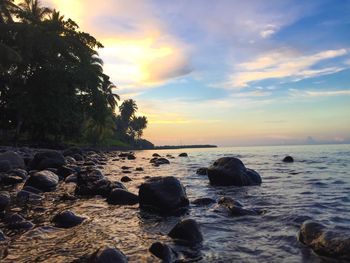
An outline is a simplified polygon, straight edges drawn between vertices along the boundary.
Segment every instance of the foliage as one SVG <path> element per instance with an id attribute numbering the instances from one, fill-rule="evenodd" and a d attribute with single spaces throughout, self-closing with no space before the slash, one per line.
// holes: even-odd
<path id="1" fill-rule="evenodd" d="M 0 0 L 0 138 L 10 140 L 27 139 L 39 141 L 50 140 L 74 140 L 79 141 L 83 138 L 95 144 L 114 138 L 125 136 L 117 132 L 126 133 L 128 138 L 133 138 L 142 136 L 141 127 L 146 128 L 147 119 L 138 120 L 134 115 L 138 105 L 121 104 L 121 116 L 116 116 L 115 111 L 118 105 L 119 96 L 112 91 L 117 88 L 103 71 L 103 62 L 96 51 L 104 46 L 90 34 L 80 31 L 78 25 L 70 19 L 66 19 L 57 11 L 42 6 L 39 0 L 25 0 L 17 6 L 13 0 Z M 117 129 L 116 125 L 118 118 L 123 120 L 123 129 Z"/>

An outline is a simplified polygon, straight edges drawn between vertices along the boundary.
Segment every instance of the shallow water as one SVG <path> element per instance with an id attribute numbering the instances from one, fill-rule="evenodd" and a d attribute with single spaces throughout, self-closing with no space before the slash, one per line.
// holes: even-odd
<path id="1" fill-rule="evenodd" d="M 158 262 L 147 250 L 154 241 L 163 241 L 182 253 L 185 259 L 206 262 L 328 262 L 330 259 L 320 257 L 297 241 L 297 234 L 300 224 L 307 219 L 314 219 L 331 227 L 350 229 L 350 145 L 325 145 L 321 146 L 293 146 L 225 148 L 172 150 L 157 150 L 160 155 L 172 154 L 176 159 L 170 159 L 171 164 L 154 167 L 148 162 L 155 151 L 140 151 L 136 153 L 137 160 L 113 161 L 111 157 L 102 172 L 111 180 L 118 180 L 126 174 L 134 181 L 123 184 L 132 192 L 136 193 L 145 176 L 162 176 L 173 175 L 180 179 L 185 186 L 190 201 L 197 198 L 206 197 L 217 199 L 223 196 L 229 196 L 241 202 L 247 207 L 262 209 L 266 211 L 263 215 L 253 216 L 231 217 L 214 211 L 213 205 L 201 207 L 191 205 L 188 213 L 182 216 L 161 217 L 139 211 L 138 206 L 118 206 L 108 205 L 103 198 L 80 199 L 76 201 L 60 201 L 58 196 L 65 192 L 74 192 L 74 184 L 61 184 L 58 192 L 46 194 L 44 201 L 24 207 L 20 213 L 35 223 L 36 229 L 23 234 L 15 233 L 4 230 L 12 239 L 6 252 L 7 256 L 2 262 L 69 262 L 82 256 L 93 252 L 103 244 L 114 245 L 126 254 L 130 262 Z M 197 168 L 209 166 L 214 160 L 224 156 L 239 157 L 247 167 L 256 170 L 261 174 L 263 182 L 261 186 L 240 187 L 214 187 L 209 185 L 207 177 L 195 173 Z M 203 246 L 190 248 L 174 244 L 166 234 L 182 218 L 193 218 L 200 223 L 204 238 Z M 61 229 L 53 228 L 50 219 L 59 211 L 68 208 L 78 214 L 88 217 L 84 224 L 70 229 Z M 295 163 L 282 163 L 282 159 L 287 153 L 295 158 Z M 121 166 L 130 166 L 132 173 L 122 174 Z M 188 152 L 189 158 L 177 158 L 180 152 Z M 135 167 L 144 167 L 144 172 L 135 172 Z"/>

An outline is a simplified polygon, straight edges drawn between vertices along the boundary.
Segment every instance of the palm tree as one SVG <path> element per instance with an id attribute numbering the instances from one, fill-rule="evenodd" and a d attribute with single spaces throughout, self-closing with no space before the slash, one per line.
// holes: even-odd
<path id="1" fill-rule="evenodd" d="M 46 7 L 41 7 L 41 3 L 40 0 L 24 0 L 23 2 L 19 4 L 19 6 L 21 10 L 20 12 L 20 16 L 25 22 L 34 24 L 38 24 L 48 15 L 52 12 L 52 10 Z"/>
<path id="2" fill-rule="evenodd" d="M 18 6 L 14 3 L 14 0 L 0 0 L 0 23 L 4 23 L 13 22 L 12 14 L 17 10 L 18 10 Z"/>
<path id="3" fill-rule="evenodd" d="M 118 106 L 118 101 L 120 100 L 120 96 L 114 93 L 113 94 L 113 89 L 114 89 L 118 88 L 110 81 L 110 77 L 104 74 L 103 73 L 102 91 L 103 93 L 106 97 L 107 102 L 112 109 L 115 110 L 116 106 Z"/>
<path id="4" fill-rule="evenodd" d="M 125 100 L 120 107 L 121 118 L 126 122 L 129 123 L 131 119 L 134 115 L 138 109 L 136 102 L 132 99 L 127 99 L 129 100 Z"/>

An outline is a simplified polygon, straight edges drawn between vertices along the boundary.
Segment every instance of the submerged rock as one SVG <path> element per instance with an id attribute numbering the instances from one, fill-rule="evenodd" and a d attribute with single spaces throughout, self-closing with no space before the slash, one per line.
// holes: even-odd
<path id="1" fill-rule="evenodd" d="M 261 178 L 259 174 L 255 171 L 251 169 L 247 169 L 244 165 L 242 161 L 236 158 L 232 157 L 223 157 L 214 162 L 214 164 L 208 168 L 207 172 L 209 180 L 211 185 L 228 186 L 232 185 L 236 186 L 240 186 L 261 185 Z"/>
<path id="2" fill-rule="evenodd" d="M 197 199 L 196 199 L 190 203 L 197 205 L 198 206 L 206 206 L 217 202 L 214 199 L 210 198 L 199 198 Z"/>
<path id="3" fill-rule="evenodd" d="M 98 250 L 93 254 L 92 254 L 90 259 L 89 262 L 94 263 L 127 263 L 128 261 L 126 257 L 121 251 L 116 248 L 112 247 L 104 246 Z"/>
<path id="4" fill-rule="evenodd" d="M 199 243 L 203 241 L 203 237 L 198 224 L 195 220 L 191 219 L 185 219 L 174 226 L 174 228 L 170 231 L 168 235 L 172 238 L 176 239 L 193 244 L 194 243 Z"/>
<path id="5" fill-rule="evenodd" d="M 70 210 L 66 210 L 62 212 L 61 212 L 54 216 L 53 220 L 52 221 L 55 225 L 56 227 L 65 228 L 70 228 L 79 225 L 87 218 L 76 215 L 71 211 Z"/>
<path id="6" fill-rule="evenodd" d="M 110 194 L 108 198 L 107 197 L 107 201 L 109 204 L 118 205 L 133 205 L 138 203 L 138 196 L 126 190 L 122 189 L 113 189 Z"/>
<path id="7" fill-rule="evenodd" d="M 294 160 L 292 156 L 287 156 L 281 161 L 285 162 L 290 163 L 294 162 Z"/>
<path id="8" fill-rule="evenodd" d="M 47 168 L 58 168 L 66 164 L 66 161 L 64 157 L 60 152 L 51 150 L 49 151 L 42 152 L 35 154 L 34 158 L 30 163 L 30 169 L 33 170 L 43 170 Z"/>
<path id="9" fill-rule="evenodd" d="M 161 165 L 166 164 L 170 164 L 170 161 L 169 160 L 165 158 L 161 158 L 155 157 L 156 158 L 152 158 L 150 161 L 150 163 L 154 163 L 153 164 L 158 166 Z"/>
<path id="10" fill-rule="evenodd" d="M 146 209 L 154 210 L 163 213 L 173 213 L 177 211 L 182 208 L 186 208 L 189 204 L 185 189 L 179 180 L 171 176 L 166 177 L 154 177 L 149 179 L 142 184 L 139 189 L 139 197 L 140 207 Z"/>
<path id="11" fill-rule="evenodd" d="M 317 254 L 334 258 L 347 261 L 350 261 L 350 232 L 348 231 L 330 230 L 320 223 L 308 220 L 304 222 L 301 226 L 298 236 L 299 241 L 303 243 L 315 251 Z"/>
<path id="12" fill-rule="evenodd" d="M 218 206 L 216 209 L 216 211 L 224 211 L 228 213 L 229 215 L 234 216 L 256 215 L 257 215 L 261 213 L 262 212 L 252 209 L 245 209 L 241 203 L 232 199 L 233 198 L 227 197 L 221 197 L 218 202 Z"/>
<path id="13" fill-rule="evenodd" d="M 2 211 L 6 209 L 9 204 L 10 204 L 11 200 L 9 192 L 5 191 L 1 191 L 0 194 L 0 211 Z"/>
<path id="14" fill-rule="evenodd" d="M 36 172 L 30 176 L 27 180 L 25 184 L 25 186 L 31 186 L 40 190 L 44 192 L 49 192 L 55 190 L 56 187 L 59 181 L 59 177 L 54 173 L 47 170 L 42 170 L 44 171 Z"/>
<path id="15" fill-rule="evenodd" d="M 163 261 L 161 262 L 170 263 L 175 261 L 177 257 L 177 253 L 170 247 L 167 245 L 160 242 L 154 242 L 149 249 L 150 252 L 155 256 L 161 259 Z"/>

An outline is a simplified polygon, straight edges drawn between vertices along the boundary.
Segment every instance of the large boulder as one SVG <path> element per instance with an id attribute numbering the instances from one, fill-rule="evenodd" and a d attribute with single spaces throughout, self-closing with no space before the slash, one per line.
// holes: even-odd
<path id="1" fill-rule="evenodd" d="M 189 201 L 187 197 L 186 192 L 184 187 L 179 180 L 171 176 L 166 177 L 156 177 L 150 178 L 142 184 L 139 189 L 139 199 L 140 207 L 146 209 L 154 210 L 158 212 L 165 213 L 173 213 L 189 205 Z"/>
<path id="2" fill-rule="evenodd" d="M 315 251 L 317 254 L 334 258 L 346 261 L 350 261 L 350 231 L 330 230 L 323 225 L 317 222 L 306 220 L 302 225 L 299 232 L 298 237 L 299 241 L 300 241 Z"/>
<path id="3" fill-rule="evenodd" d="M 172 238 L 176 239 L 180 241 L 189 243 L 193 244 L 195 243 L 199 243 L 203 241 L 203 237 L 198 224 L 195 220 L 191 219 L 185 219 L 174 226 L 172 230 L 170 231 L 168 235 Z"/>
<path id="4" fill-rule="evenodd" d="M 25 186 L 30 186 L 38 189 L 44 192 L 49 192 L 55 190 L 57 185 L 59 181 L 59 177 L 54 173 L 50 171 L 46 170 L 36 172 L 30 176 L 27 180 L 25 184 Z"/>
<path id="5" fill-rule="evenodd" d="M 11 163 L 7 160 L 0 160 L 0 172 L 7 172 L 11 170 L 12 168 Z"/>
<path id="6" fill-rule="evenodd" d="M 108 198 L 107 197 L 107 201 L 109 204 L 118 205 L 133 205 L 138 203 L 138 196 L 126 190 L 122 189 L 117 189 L 117 188 L 112 190 Z"/>
<path id="7" fill-rule="evenodd" d="M 42 152 L 35 154 L 35 155 L 33 159 L 30 163 L 30 169 L 33 170 L 43 170 L 47 168 L 59 168 L 66 164 L 66 161 L 64 157 L 60 152 L 51 150 L 49 151 Z"/>
<path id="8" fill-rule="evenodd" d="M 211 185 L 228 186 L 232 185 L 236 186 L 240 186 L 261 185 L 261 178 L 259 174 L 255 171 L 251 169 L 247 169 L 241 160 L 237 158 L 231 157 L 223 157 L 214 162 L 214 164 L 207 169 L 207 174 Z"/>
<path id="9" fill-rule="evenodd" d="M 98 249 L 93 255 L 92 253 L 90 260 L 87 262 L 96 263 L 127 263 L 128 261 L 126 257 L 121 251 L 116 248 L 112 247 L 105 246 Z"/>
<path id="10" fill-rule="evenodd" d="M 18 168 L 25 169 L 26 166 L 25 165 L 24 161 L 22 157 L 16 153 L 12 151 L 8 151 L 1 154 L 0 155 L 0 161 L 8 161 L 10 164 L 12 168 Z"/>

